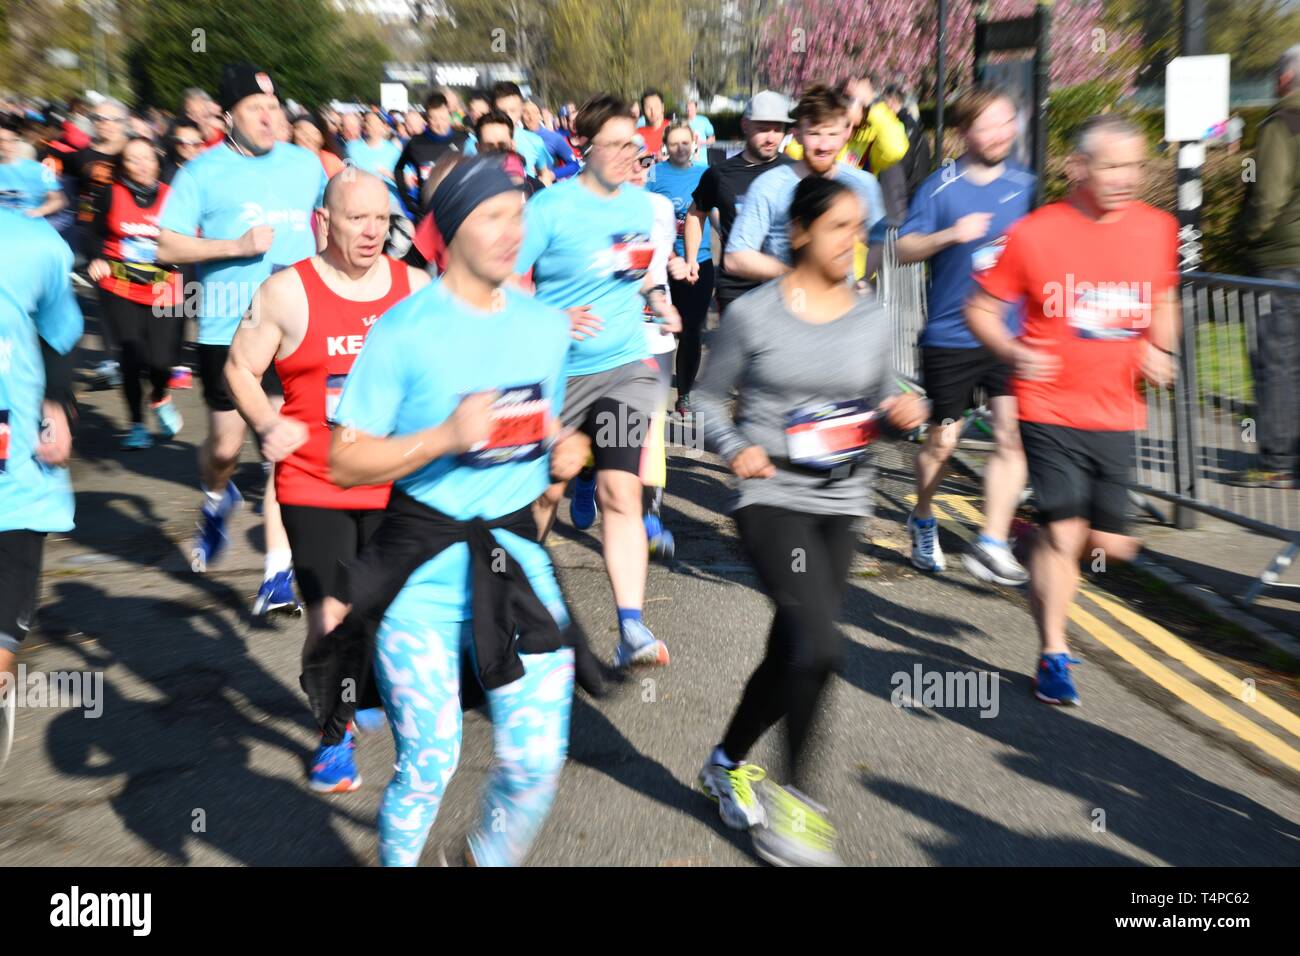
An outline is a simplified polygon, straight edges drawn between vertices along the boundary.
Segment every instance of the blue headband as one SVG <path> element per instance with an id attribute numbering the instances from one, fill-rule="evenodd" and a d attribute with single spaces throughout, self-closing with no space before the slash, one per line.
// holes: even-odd
<path id="1" fill-rule="evenodd" d="M 438 228 L 446 244 L 450 246 L 456 232 L 464 221 L 479 205 L 495 196 L 508 191 L 520 192 L 520 188 L 503 169 L 500 160 L 495 157 L 476 157 L 454 167 L 435 190 L 431 200 L 431 210 Z"/>

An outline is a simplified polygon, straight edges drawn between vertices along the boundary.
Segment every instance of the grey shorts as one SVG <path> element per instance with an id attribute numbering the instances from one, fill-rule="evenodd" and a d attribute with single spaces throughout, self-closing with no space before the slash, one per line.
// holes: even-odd
<path id="1" fill-rule="evenodd" d="M 564 427 L 577 427 L 591 438 L 596 470 L 617 470 L 640 474 L 643 449 L 647 443 L 654 413 L 659 403 L 660 384 L 658 365 L 652 357 L 601 372 L 567 378 L 562 419 Z"/>

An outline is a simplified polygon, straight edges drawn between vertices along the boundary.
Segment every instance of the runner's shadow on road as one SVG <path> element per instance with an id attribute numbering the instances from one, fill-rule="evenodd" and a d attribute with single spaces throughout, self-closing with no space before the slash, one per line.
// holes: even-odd
<path id="1" fill-rule="evenodd" d="M 104 683 L 102 716 L 91 720 L 78 710 L 65 711 L 51 723 L 44 745 L 56 772 L 85 780 L 105 781 L 125 774 L 125 782 L 108 801 L 125 828 L 173 864 L 190 863 L 195 840 L 245 865 L 355 865 L 361 863 L 333 828 L 341 820 L 369 828 L 373 822 L 346 811 L 346 801 L 328 802 L 307 790 L 299 781 L 270 776 L 252 766 L 254 747 L 267 752 L 296 778 L 310 754 L 267 719 L 292 721 L 308 736 L 311 722 L 298 695 L 267 673 L 249 656 L 243 640 L 220 615 L 183 602 L 140 598 L 114 598 L 92 585 L 63 580 L 56 585 L 57 600 L 41 612 L 59 630 L 75 629 L 97 638 L 97 648 L 52 637 L 52 643 L 81 654 L 89 671 L 121 666 L 146 687 L 123 689 L 125 681 Z"/>
<path id="2" fill-rule="evenodd" d="M 938 864 L 989 865 L 1025 864 L 1096 865 L 1112 864 L 1124 841 L 1173 866 L 1292 864 L 1300 863 L 1300 826 L 1248 797 L 1212 782 L 1123 733 L 1090 722 L 1082 712 L 1042 704 L 1034 698 L 1029 674 L 998 674 L 998 710 L 986 718 L 977 706 L 890 710 L 901 719 L 949 720 L 963 735 L 984 737 L 1010 751 L 995 757 L 1010 770 L 1080 801 L 1079 832 L 1087 838 L 1052 848 L 1052 840 L 1041 841 L 1043 852 L 1032 849 L 1023 834 L 1009 837 L 1012 821 L 980 820 L 936 796 L 914 799 L 917 792 L 896 782 L 875 778 L 863 780 L 863 787 L 950 832 L 951 842 L 929 849 Z M 895 688 L 894 673 L 912 674 L 915 665 L 941 673 L 964 670 L 997 672 L 967 647 L 954 647 L 948 639 L 971 626 L 893 603 L 877 593 L 853 587 L 846 597 L 846 616 L 861 627 L 895 644 L 899 650 L 881 650 L 848 641 L 842 676 L 851 686 L 890 702 Z M 1103 810 L 1106 831 L 1094 834 L 1095 810 Z M 1087 694 L 1087 669 L 1080 676 Z"/>
<path id="3" fill-rule="evenodd" d="M 188 440 L 200 434 L 204 424 L 188 422 L 178 437 L 168 440 L 155 435 L 153 448 L 139 450 L 124 450 L 119 443 L 129 423 L 124 408 L 119 417 L 110 417 L 94 405 L 82 402 L 78 407 L 78 423 L 74 443 L 74 456 L 83 463 L 104 472 L 117 467 L 151 481 L 163 481 L 180 485 L 192 492 L 196 510 L 200 500 L 199 495 L 196 447 Z M 146 425 L 152 433 L 156 433 L 156 423 L 151 420 L 152 413 L 146 408 Z"/>
<path id="4" fill-rule="evenodd" d="M 653 758 L 640 752 L 599 708 L 583 695 L 577 694 L 573 701 L 568 759 L 604 774 L 636 794 L 656 801 L 690 816 L 710 826 L 720 835 L 742 851 L 750 852 L 749 834 L 730 829 L 721 822 L 715 807 L 701 792 L 679 781 L 670 770 Z M 634 693 L 634 686 L 618 693 Z"/>

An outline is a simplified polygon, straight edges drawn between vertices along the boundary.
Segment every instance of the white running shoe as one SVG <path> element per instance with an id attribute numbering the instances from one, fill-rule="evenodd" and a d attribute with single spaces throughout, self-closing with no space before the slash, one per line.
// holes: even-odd
<path id="1" fill-rule="evenodd" d="M 931 517 L 929 527 L 919 524 L 913 513 L 908 515 L 907 525 L 912 541 L 911 560 L 916 569 L 931 572 L 943 572 L 946 568 L 945 558 L 939 541 L 937 520 Z"/>
<path id="2" fill-rule="evenodd" d="M 1018 587 L 1024 586 L 1029 580 L 1028 572 L 1015 558 L 1007 546 L 999 546 L 977 541 L 970 550 L 962 555 L 963 564 L 972 575 L 983 581 L 1007 586 Z"/>

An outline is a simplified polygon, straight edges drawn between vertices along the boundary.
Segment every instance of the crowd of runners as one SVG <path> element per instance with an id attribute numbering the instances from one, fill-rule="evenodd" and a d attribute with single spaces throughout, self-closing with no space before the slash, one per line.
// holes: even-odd
<path id="1" fill-rule="evenodd" d="M 493 721 L 496 764 L 463 859 L 474 865 L 520 864 L 548 812 L 566 756 L 574 685 L 597 699 L 616 691 L 630 668 L 669 665 L 672 639 L 645 611 L 648 561 L 675 554 L 663 501 L 668 423 L 701 436 L 735 474 L 732 510 L 742 546 L 775 607 L 765 654 L 716 740 L 700 740 L 700 784 L 728 826 L 752 831 L 755 851 L 775 865 L 836 864 L 834 815 L 809 792 L 807 744 L 843 652 L 837 619 L 861 525 L 873 508 L 872 443 L 918 437 L 915 508 L 907 519 L 913 565 L 938 576 L 948 570 L 931 504 L 971 409 L 989 407 L 997 446 L 986 467 L 984 526 L 962 563 L 985 582 L 1027 588 L 1040 643 L 1034 692 L 1045 703 L 1078 704 L 1065 628 L 1083 554 L 1134 555 L 1124 523 L 1133 431 L 1145 427 L 1139 383 L 1169 384 L 1177 338 L 1175 220 L 1138 201 L 1147 141 L 1122 117 L 1096 116 L 1079 129 L 1069 161 L 1070 195 L 1036 209 L 1036 176 L 1010 159 L 1018 134 L 1016 106 L 1004 91 L 972 88 L 954 105 L 963 153 L 936 169 L 906 92 L 861 78 L 805 88 L 795 100 L 763 90 L 745 106 L 740 151 L 719 157 L 713 127 L 694 102 L 671 120 L 655 90 L 631 104 L 608 93 L 549 109 L 509 82 L 466 95 L 436 90 L 418 110 L 305 111 L 280 98 L 273 76 L 252 64 L 227 64 L 217 91 L 188 90 L 177 114 L 133 113 L 111 98 L 47 113 L 0 102 L 0 667 L 10 674 L 37 610 L 44 536 L 74 527 L 69 465 L 77 416 L 71 356 L 84 328 L 73 280 L 93 286 L 106 360 L 93 374 L 123 392 L 125 450 L 198 432 L 196 531 L 186 556 L 195 575 L 219 567 L 243 493 L 231 480 L 251 429 L 265 464 L 265 574 L 252 613 L 305 607 L 301 682 L 322 737 L 306 785 L 326 793 L 359 788 L 354 735 L 390 730 L 397 754 L 377 820 L 381 863 L 416 865 L 459 756 L 463 708 L 486 705 Z M 598 526 L 619 638 L 593 646 L 571 617 L 544 544 L 567 496 L 574 528 Z M 900 262 L 928 262 L 929 292 L 918 383 L 891 368 L 894 331 L 872 288 L 891 228 Z M 771 775 L 745 757 L 776 723 L 787 729 L 786 765 Z M 187 386 L 192 364 L 202 386 L 206 420 L 182 422 L 171 389 Z M 1031 485 L 1042 528 L 1012 540 L 1013 516 Z"/>

